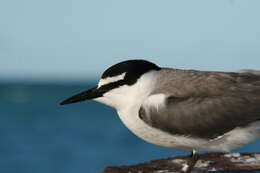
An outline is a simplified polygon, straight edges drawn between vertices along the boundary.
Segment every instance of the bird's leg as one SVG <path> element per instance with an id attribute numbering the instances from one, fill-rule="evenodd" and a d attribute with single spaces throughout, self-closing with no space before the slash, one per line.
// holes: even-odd
<path id="1" fill-rule="evenodd" d="M 199 158 L 199 155 L 195 152 L 197 151 L 193 150 L 190 156 L 190 158 L 187 164 L 187 167 L 184 167 L 182 171 L 182 172 L 187 173 L 191 173 L 191 172 Z"/>

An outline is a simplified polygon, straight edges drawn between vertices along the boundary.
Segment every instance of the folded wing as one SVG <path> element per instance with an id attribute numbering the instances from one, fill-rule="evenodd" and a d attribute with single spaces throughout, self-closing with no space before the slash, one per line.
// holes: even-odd
<path id="1" fill-rule="evenodd" d="M 260 80 L 259 76 L 250 73 L 236 74 L 232 73 L 229 75 L 228 73 L 219 75 L 216 72 L 216 77 L 209 77 L 204 80 L 200 78 L 197 82 L 199 81 L 201 86 L 206 85 L 212 87 L 206 92 L 191 85 L 200 86 L 191 82 L 189 83 L 189 87 L 178 88 L 178 93 L 174 95 L 175 91 L 170 92 L 169 85 L 167 89 L 163 88 L 159 89 L 145 101 L 139 111 L 139 116 L 144 122 L 153 127 L 172 134 L 190 136 L 202 138 L 213 139 L 222 135 L 237 127 L 245 127 L 251 123 L 260 120 Z M 165 89 L 168 91 L 164 100 L 160 100 L 158 103 L 149 101 L 150 98 L 160 94 L 164 94 L 159 92 Z M 218 82 L 218 85 L 211 84 L 213 78 Z M 178 86 L 178 81 L 174 81 Z M 156 107 L 155 103 L 160 105 Z M 218 86 L 226 86 L 220 88 Z M 193 81 L 195 81 L 193 75 Z"/>

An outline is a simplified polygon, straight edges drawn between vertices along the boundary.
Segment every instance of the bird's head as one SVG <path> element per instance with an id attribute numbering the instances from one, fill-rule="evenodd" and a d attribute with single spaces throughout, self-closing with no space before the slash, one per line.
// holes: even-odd
<path id="1" fill-rule="evenodd" d="M 88 100 L 94 100 L 108 105 L 113 107 L 118 108 L 128 103 L 130 99 L 134 97 L 137 99 L 141 98 L 142 94 L 147 93 L 151 84 L 151 83 L 154 78 L 154 72 L 162 69 L 155 64 L 145 60 L 127 60 L 129 61 L 124 61 L 114 65 L 110 67 L 102 74 L 101 78 L 96 87 L 90 89 L 82 92 L 71 97 L 67 99 L 60 103 L 61 105 L 74 103 L 83 101 Z"/>

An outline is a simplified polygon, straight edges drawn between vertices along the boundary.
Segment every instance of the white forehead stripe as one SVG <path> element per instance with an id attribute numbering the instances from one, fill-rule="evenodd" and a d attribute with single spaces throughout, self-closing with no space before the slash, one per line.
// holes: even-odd
<path id="1" fill-rule="evenodd" d="M 120 75 L 115 76 L 111 77 L 108 77 L 104 79 L 101 79 L 98 84 L 98 88 L 99 88 L 104 85 L 114 82 L 116 82 L 120 80 L 124 79 L 124 78 L 126 74 L 126 72 L 125 72 Z"/>

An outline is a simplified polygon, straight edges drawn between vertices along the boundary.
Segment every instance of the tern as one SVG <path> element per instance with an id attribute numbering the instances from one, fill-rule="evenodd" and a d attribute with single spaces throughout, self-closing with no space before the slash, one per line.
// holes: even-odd
<path id="1" fill-rule="evenodd" d="M 180 150 L 191 151 L 192 153 L 188 168 L 183 172 L 190 172 L 198 159 L 198 152 L 203 151 L 224 152 L 228 152 L 260 138 L 260 71 L 223 72 L 190 70 L 186 70 L 170 68 L 162 68 L 151 62 L 139 59 L 137 60 L 129 60 L 118 63 L 110 67 L 102 74 L 101 78 L 96 87 L 70 97 L 59 104 L 63 105 L 88 100 L 93 100 L 115 108 L 120 118 L 127 128 L 137 136 L 150 143 L 163 147 Z"/>

